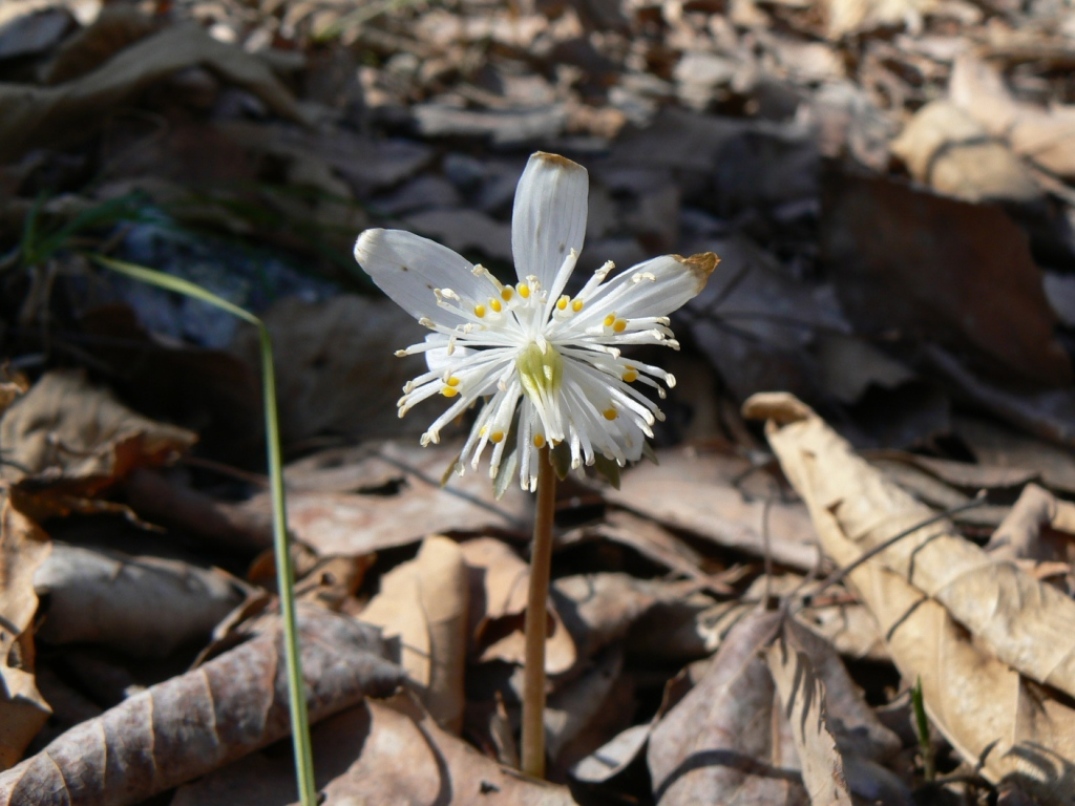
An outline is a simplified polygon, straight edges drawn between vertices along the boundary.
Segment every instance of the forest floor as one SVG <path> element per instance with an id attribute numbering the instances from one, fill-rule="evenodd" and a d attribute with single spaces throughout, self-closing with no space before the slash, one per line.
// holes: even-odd
<path id="1" fill-rule="evenodd" d="M 231 315 L 107 271 L 92 256 L 105 255 L 188 279 L 263 318 L 274 339 L 293 551 L 318 782 L 326 803 L 681 804 L 715 803 L 1070 804 L 1075 784 L 1075 11 L 1072 0 L 589 0 L 572 4 L 547 0 L 172 0 L 6 0 L 0 17 L 0 804 L 287 804 L 296 801 L 276 594 L 257 334 Z M 548 783 L 516 773 L 532 496 L 514 488 L 498 499 L 484 469 L 441 483 L 470 421 L 457 422 L 439 445 L 418 446 L 437 404 L 395 416 L 400 387 L 425 369 L 421 357 L 392 358 L 426 331 L 378 292 L 351 256 L 357 234 L 370 227 L 405 228 L 510 277 L 512 196 L 530 153 L 564 154 L 589 170 L 589 213 L 579 270 L 587 275 L 610 259 L 623 270 L 657 255 L 715 252 L 722 260 L 705 289 L 671 319 L 682 350 L 639 353 L 677 376 L 654 434 L 657 459 L 624 469 L 618 488 L 583 472 L 558 486 L 548 653 Z"/>

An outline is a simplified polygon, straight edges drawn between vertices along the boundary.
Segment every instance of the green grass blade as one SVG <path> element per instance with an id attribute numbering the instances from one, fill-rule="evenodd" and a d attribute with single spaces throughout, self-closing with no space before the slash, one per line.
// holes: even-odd
<path id="1" fill-rule="evenodd" d="M 295 762 L 300 798 L 303 806 L 316 806 L 317 802 L 308 715 L 298 642 L 296 610 L 294 599 L 294 578 L 286 525 L 286 508 L 280 440 L 274 366 L 270 334 L 262 321 L 249 312 L 189 281 L 137 265 L 92 254 L 91 259 L 99 265 L 142 282 L 197 299 L 230 313 L 256 326 L 259 334 L 262 369 L 267 448 L 273 515 L 274 549 L 285 636 L 285 647 Z"/>

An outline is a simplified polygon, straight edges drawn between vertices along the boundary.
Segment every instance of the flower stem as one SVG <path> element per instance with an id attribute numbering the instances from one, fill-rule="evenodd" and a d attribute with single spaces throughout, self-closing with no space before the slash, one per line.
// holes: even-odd
<path id="1" fill-rule="evenodd" d="M 547 600 L 550 578 L 552 547 L 552 533 L 555 505 L 556 478 L 549 448 L 545 447 L 540 450 L 538 462 L 537 498 L 525 625 L 525 651 L 522 729 L 522 771 L 536 778 L 545 778 L 545 750 L 544 713 L 546 697 L 545 655 L 547 626 Z"/>

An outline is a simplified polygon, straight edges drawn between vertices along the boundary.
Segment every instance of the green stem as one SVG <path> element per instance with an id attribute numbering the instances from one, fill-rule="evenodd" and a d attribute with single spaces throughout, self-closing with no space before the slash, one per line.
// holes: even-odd
<path id="1" fill-rule="evenodd" d="M 270 334 L 262 322 L 257 320 L 261 352 L 267 435 L 273 517 L 274 548 L 277 570 L 277 585 L 280 596 L 285 641 L 290 713 L 292 726 L 293 748 L 298 785 L 302 806 L 314 806 L 318 803 L 315 782 L 308 712 L 302 669 L 294 594 L 294 573 L 288 538 L 282 455 L 280 442 L 275 377 Z"/>
<path id="2" fill-rule="evenodd" d="M 522 727 L 522 771 L 536 778 L 545 778 L 545 748 L 544 713 L 546 697 L 545 654 L 547 631 L 547 600 L 551 571 L 552 533 L 555 504 L 556 479 L 549 448 L 545 447 L 540 450 L 535 520 L 525 624 L 525 649 Z"/>
<path id="3" fill-rule="evenodd" d="M 294 577 L 288 540 L 282 456 L 280 441 L 274 365 L 270 334 L 260 319 L 244 309 L 186 280 L 140 266 L 93 254 L 92 259 L 100 265 L 134 279 L 206 302 L 254 325 L 259 333 L 268 459 L 273 517 L 274 549 L 284 631 L 284 642 L 294 754 L 301 806 L 316 806 L 317 802 L 307 706 L 301 663 L 294 596 Z"/>

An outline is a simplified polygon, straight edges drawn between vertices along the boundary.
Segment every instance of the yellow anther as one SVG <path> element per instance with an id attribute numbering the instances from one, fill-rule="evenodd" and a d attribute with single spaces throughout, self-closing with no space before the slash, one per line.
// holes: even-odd
<path id="1" fill-rule="evenodd" d="M 483 318 L 486 313 L 486 309 L 484 305 L 479 304 L 474 307 L 474 311 L 475 315 L 479 318 Z"/>
<path id="2" fill-rule="evenodd" d="M 623 319 L 617 319 L 612 326 L 613 330 L 617 333 L 622 333 L 626 329 L 627 325 L 627 321 Z"/>
<path id="3" fill-rule="evenodd" d="M 502 311 L 502 304 L 500 300 L 496 298 L 491 298 L 489 302 L 489 306 L 493 311 L 498 313 Z"/>
<path id="4" fill-rule="evenodd" d="M 584 305 L 584 301 L 580 299 L 575 299 L 571 304 L 573 311 L 577 313 L 583 309 Z"/>
<path id="5" fill-rule="evenodd" d="M 500 292 L 501 296 L 504 301 L 509 301 L 513 297 L 514 291 L 511 286 L 506 286 Z"/>
<path id="6" fill-rule="evenodd" d="M 521 283 L 518 287 L 518 292 L 520 296 L 524 299 L 528 299 L 530 295 L 530 287 L 525 283 Z"/>
<path id="7" fill-rule="evenodd" d="M 451 398 L 458 395 L 460 391 L 455 387 L 446 385 L 446 386 L 442 388 L 441 393 L 444 397 Z"/>
<path id="8" fill-rule="evenodd" d="M 618 416 L 618 412 L 615 408 L 610 406 L 609 408 L 603 411 L 603 415 L 607 421 L 611 421 L 615 420 Z"/>
<path id="9" fill-rule="evenodd" d="M 639 375 L 635 367 L 627 366 L 622 376 L 622 380 L 628 383 L 633 383 L 638 379 Z"/>
<path id="10" fill-rule="evenodd" d="M 560 311 L 564 311 L 567 309 L 569 298 L 567 295 L 563 295 L 557 300 L 556 306 Z"/>
<path id="11" fill-rule="evenodd" d="M 614 312 L 606 316 L 603 322 L 605 327 L 612 327 L 616 319 Z"/>
<path id="12" fill-rule="evenodd" d="M 457 387 L 460 383 L 460 379 L 456 376 L 451 376 L 446 379 L 445 383 L 451 387 Z"/>
<path id="13" fill-rule="evenodd" d="M 505 434 L 501 431 L 494 431 L 490 436 L 490 441 L 495 444 L 498 444 L 504 440 Z"/>
<path id="14" fill-rule="evenodd" d="M 535 434 L 532 440 L 534 447 L 539 449 L 543 448 L 546 444 L 546 440 L 543 434 Z"/>

